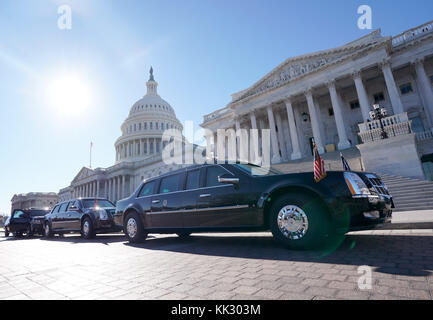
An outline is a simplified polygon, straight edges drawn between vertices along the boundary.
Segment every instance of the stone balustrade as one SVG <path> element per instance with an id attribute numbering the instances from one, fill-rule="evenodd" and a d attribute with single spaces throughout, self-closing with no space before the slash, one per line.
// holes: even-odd
<path id="1" fill-rule="evenodd" d="M 433 130 L 432 128 L 423 132 L 418 132 L 416 133 L 416 137 L 417 141 L 422 141 L 426 140 L 433 139 Z"/>
<path id="2" fill-rule="evenodd" d="M 408 30 L 401 34 L 394 37 L 393 37 L 392 41 L 392 45 L 395 47 L 403 44 L 409 41 L 422 36 L 426 34 L 427 33 L 433 32 L 433 21 L 430 21 L 418 27 Z"/>
<path id="3" fill-rule="evenodd" d="M 393 115 L 385 118 L 381 120 L 383 126 L 385 131 L 389 137 L 393 137 L 401 135 L 408 134 L 412 132 L 411 125 L 411 120 L 408 119 L 407 113 L 400 113 L 402 114 Z M 359 135 L 364 143 L 375 141 L 382 139 L 382 131 L 379 120 L 374 120 L 376 121 L 367 122 L 359 124 L 360 131 Z"/>

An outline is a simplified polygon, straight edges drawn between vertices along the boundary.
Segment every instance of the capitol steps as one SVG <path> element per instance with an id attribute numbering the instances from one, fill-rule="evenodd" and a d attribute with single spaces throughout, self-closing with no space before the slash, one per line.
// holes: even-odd
<path id="1" fill-rule="evenodd" d="M 430 210 L 429 209 L 433 210 L 433 182 L 404 177 L 382 174 L 378 174 L 389 189 L 394 201 L 395 207 L 394 211 Z"/>

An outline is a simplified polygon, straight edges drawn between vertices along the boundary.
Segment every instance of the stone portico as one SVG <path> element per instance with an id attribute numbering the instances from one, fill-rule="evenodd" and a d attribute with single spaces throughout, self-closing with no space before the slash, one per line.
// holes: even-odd
<path id="1" fill-rule="evenodd" d="M 433 153 L 432 127 L 433 121 L 433 23 L 429 22 L 419 27 L 414 28 L 394 37 L 381 35 L 381 31 L 377 30 L 361 38 L 337 48 L 325 50 L 288 59 L 247 89 L 232 95 L 232 101 L 225 107 L 205 116 L 201 126 L 213 132 L 213 136 L 207 136 L 208 146 L 214 145 L 215 154 L 219 143 L 222 148 L 227 141 L 218 141 L 217 129 L 270 129 L 271 160 L 274 164 L 311 157 L 311 139 L 315 141 L 321 154 L 335 150 L 344 150 L 366 142 L 362 140 L 362 124 L 369 121 L 369 113 L 375 103 L 387 109 L 388 115 L 392 116 L 399 115 L 411 124 L 410 132 L 415 132 L 420 158 L 427 153 Z"/>

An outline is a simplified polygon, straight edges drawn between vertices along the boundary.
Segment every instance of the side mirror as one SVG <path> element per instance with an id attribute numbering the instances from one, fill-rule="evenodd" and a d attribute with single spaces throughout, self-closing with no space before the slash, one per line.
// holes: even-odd
<path id="1" fill-rule="evenodd" d="M 230 184 L 238 184 L 239 182 L 239 178 L 231 176 L 232 175 L 226 174 L 222 174 L 224 175 L 218 176 L 218 181 L 219 183 Z"/>

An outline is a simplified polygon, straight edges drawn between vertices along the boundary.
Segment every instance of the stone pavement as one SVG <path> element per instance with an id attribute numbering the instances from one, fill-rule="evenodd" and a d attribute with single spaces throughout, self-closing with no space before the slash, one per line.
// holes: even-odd
<path id="1" fill-rule="evenodd" d="M 269 233 L 237 234 L 195 234 L 189 239 L 183 240 L 174 235 L 152 235 L 145 243 L 138 245 L 129 245 L 122 235 L 100 235 L 94 240 L 86 241 L 75 235 L 47 240 L 36 238 L 27 240 L 0 237 L 0 299 L 225 299 L 432 299 L 433 283 L 433 229 L 421 230 L 387 230 L 358 232 L 347 235 L 342 245 L 333 252 L 297 252 L 284 249 L 275 244 Z M 372 288 L 365 290 L 358 289 L 358 268 L 362 265 L 372 266 Z"/>

